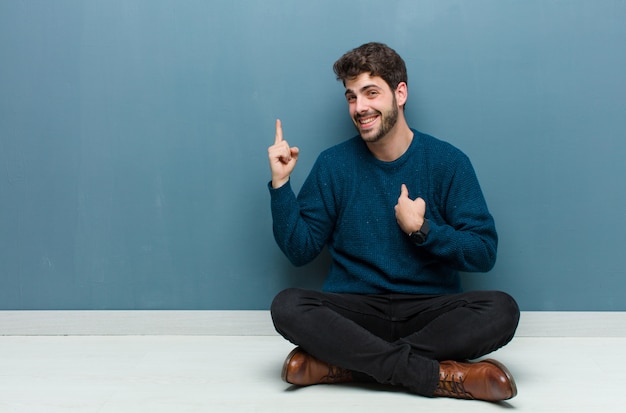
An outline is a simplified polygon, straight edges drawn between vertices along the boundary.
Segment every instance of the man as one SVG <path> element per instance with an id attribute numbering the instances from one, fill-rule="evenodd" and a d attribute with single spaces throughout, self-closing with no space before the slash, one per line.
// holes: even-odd
<path id="1" fill-rule="evenodd" d="M 296 198 L 289 181 L 300 151 L 284 141 L 281 122 L 277 119 L 275 142 L 268 150 L 272 178 L 270 188 L 274 235 L 278 245 L 294 265 L 304 265 L 316 257 L 327 244 L 333 260 L 322 292 L 291 288 L 277 294 L 270 310 L 277 331 L 298 347 L 287 356 L 281 378 L 295 386 L 352 381 L 372 381 L 401 386 L 418 395 L 497 401 L 513 398 L 518 391 L 510 372 L 496 360 L 469 362 L 505 345 L 513 338 L 519 319 L 519 308 L 511 296 L 497 291 L 460 292 L 459 272 L 485 272 L 494 267 L 498 237 L 470 160 L 454 146 L 409 128 L 403 112 L 408 96 L 406 65 L 395 51 L 380 43 L 368 43 L 345 54 L 333 66 L 338 79 L 343 82 L 350 115 L 360 135 L 322 152 Z"/>

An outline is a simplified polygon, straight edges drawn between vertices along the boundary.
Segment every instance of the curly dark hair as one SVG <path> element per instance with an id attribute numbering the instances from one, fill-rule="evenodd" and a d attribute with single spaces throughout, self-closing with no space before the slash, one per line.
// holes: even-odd
<path id="1" fill-rule="evenodd" d="M 346 80 L 353 79 L 363 73 L 368 73 L 372 76 L 380 76 L 394 91 L 400 82 L 408 83 L 407 71 L 404 60 L 392 49 L 383 43 L 371 42 L 362 45 L 346 53 L 334 63 L 333 68 L 338 80 L 341 80 L 345 84 Z"/>

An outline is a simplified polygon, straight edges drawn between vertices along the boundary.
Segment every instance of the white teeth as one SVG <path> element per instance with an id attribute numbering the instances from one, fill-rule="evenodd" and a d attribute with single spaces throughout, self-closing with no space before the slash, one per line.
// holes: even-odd
<path id="1" fill-rule="evenodd" d="M 376 119 L 374 116 L 373 118 L 361 119 L 358 121 L 362 124 L 367 124 L 372 122 Z"/>

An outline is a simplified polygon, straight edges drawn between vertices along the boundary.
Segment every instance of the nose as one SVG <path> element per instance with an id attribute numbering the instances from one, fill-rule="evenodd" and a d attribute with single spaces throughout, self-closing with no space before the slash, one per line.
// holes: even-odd
<path id="1" fill-rule="evenodd" d="M 367 112 L 369 108 L 366 103 L 367 103 L 366 100 L 358 96 L 355 98 L 354 109 L 356 114 L 360 114 L 365 113 Z"/>

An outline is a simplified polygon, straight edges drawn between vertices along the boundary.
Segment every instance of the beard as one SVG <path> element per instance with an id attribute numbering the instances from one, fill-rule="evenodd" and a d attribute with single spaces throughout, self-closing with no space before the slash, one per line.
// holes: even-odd
<path id="1" fill-rule="evenodd" d="M 396 125 L 398 118 L 399 111 L 395 97 L 394 95 L 391 109 L 384 112 L 374 111 L 381 117 L 381 124 L 377 130 L 368 131 L 366 135 L 360 132 L 358 119 L 361 117 L 370 116 L 371 114 L 360 115 L 354 116 L 355 126 L 364 141 L 370 143 L 378 142 L 388 134 L 391 129 Z"/>

